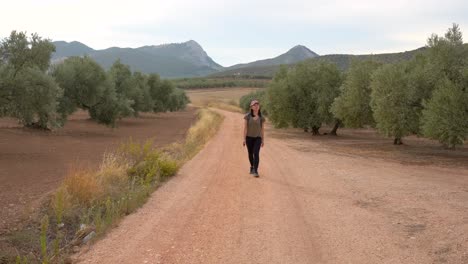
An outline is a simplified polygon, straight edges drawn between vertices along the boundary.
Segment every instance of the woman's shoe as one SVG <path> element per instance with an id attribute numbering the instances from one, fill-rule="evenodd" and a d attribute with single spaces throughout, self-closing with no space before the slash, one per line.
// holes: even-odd
<path id="1" fill-rule="evenodd" d="M 255 170 L 254 171 L 254 167 L 250 167 L 250 174 L 254 174 Z"/>
<path id="2" fill-rule="evenodd" d="M 255 177 L 259 177 L 258 171 L 254 170 L 253 175 Z"/>

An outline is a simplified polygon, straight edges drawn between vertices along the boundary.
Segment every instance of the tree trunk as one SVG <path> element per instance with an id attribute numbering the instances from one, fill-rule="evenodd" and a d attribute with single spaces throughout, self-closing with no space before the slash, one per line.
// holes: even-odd
<path id="1" fill-rule="evenodd" d="M 320 127 L 312 127 L 312 131 L 313 135 L 320 135 L 319 131 Z"/>
<path id="2" fill-rule="evenodd" d="M 341 125 L 341 121 L 339 120 L 337 120 L 334 127 L 330 132 L 330 136 L 331 135 L 337 136 L 337 130 Z"/>
<path id="3" fill-rule="evenodd" d="M 403 143 L 401 139 L 402 138 L 395 138 L 394 141 L 394 145 L 402 145 Z"/>
<path id="4" fill-rule="evenodd" d="M 26 124 L 23 126 L 34 129 L 39 129 L 49 131 L 51 131 L 51 129 L 47 127 L 41 126 L 40 122 L 34 122 Z"/>

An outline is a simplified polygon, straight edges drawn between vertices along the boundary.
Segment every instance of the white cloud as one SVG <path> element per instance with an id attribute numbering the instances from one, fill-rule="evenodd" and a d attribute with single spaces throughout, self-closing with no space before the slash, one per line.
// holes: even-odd
<path id="1" fill-rule="evenodd" d="M 350 1 L 338 0 L 332 1 L 274 0 L 200 1 L 167 0 L 163 1 L 141 0 L 128 1 L 56 0 L 28 1 L 7 1 L 3 3 L 0 16 L 0 37 L 6 37 L 13 30 L 36 32 L 41 36 L 66 41 L 77 40 L 98 49 L 106 48 L 111 46 L 132 47 L 174 42 L 181 42 L 191 39 L 199 41 L 211 56 L 223 65 L 276 56 L 294 45 L 311 43 L 309 48 L 321 54 L 334 53 L 362 53 L 388 50 L 416 48 L 424 44 L 428 36 L 432 33 L 443 34 L 452 22 L 458 22 L 465 33 L 468 26 L 468 2 L 456 0 L 438 1 L 434 0 Z"/>

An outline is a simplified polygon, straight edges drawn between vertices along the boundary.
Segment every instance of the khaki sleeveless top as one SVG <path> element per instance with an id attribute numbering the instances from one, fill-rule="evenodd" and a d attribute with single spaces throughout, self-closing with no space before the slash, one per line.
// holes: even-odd
<path id="1" fill-rule="evenodd" d="M 263 122 L 264 124 L 265 119 L 262 115 L 261 118 L 257 118 L 255 121 L 251 115 L 250 117 L 250 113 L 247 113 L 244 117 L 245 120 L 247 120 L 247 136 L 250 137 L 261 137 L 261 131 Z"/>

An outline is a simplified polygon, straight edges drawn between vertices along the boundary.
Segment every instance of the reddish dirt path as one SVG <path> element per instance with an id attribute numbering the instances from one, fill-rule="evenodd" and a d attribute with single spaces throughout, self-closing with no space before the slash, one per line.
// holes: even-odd
<path id="1" fill-rule="evenodd" d="M 23 221 L 25 217 L 29 217 L 39 203 L 39 201 L 46 193 L 55 189 L 66 175 L 70 167 L 78 165 L 95 166 L 100 163 L 104 152 L 114 150 L 118 145 L 131 137 L 135 140 L 142 141 L 153 137 L 156 145 L 160 146 L 183 139 L 187 130 L 196 119 L 196 111 L 192 106 L 183 111 L 170 113 L 142 114 L 140 118 L 126 118 L 118 122 L 118 128 L 108 128 L 90 120 L 86 112 L 79 112 L 73 115 L 64 127 L 54 132 L 48 132 L 22 128 L 14 119 L 0 118 L 0 234 L 16 226 Z"/>
<path id="2" fill-rule="evenodd" d="M 74 257 L 80 263 L 446 263 L 468 263 L 468 171 L 464 169 L 406 165 L 381 159 L 336 155 L 327 151 L 307 152 L 297 150 L 297 145 L 311 150 L 320 146 L 315 142 L 271 137 L 271 129 L 267 129 L 265 146 L 261 153 L 260 178 L 253 178 L 248 173 L 249 166 L 246 153 L 241 143 L 242 115 L 222 111 L 226 118 L 219 132 L 198 155 L 184 166 L 176 177 L 172 179 L 155 192 L 145 206 L 125 219 L 104 238 Z"/>

